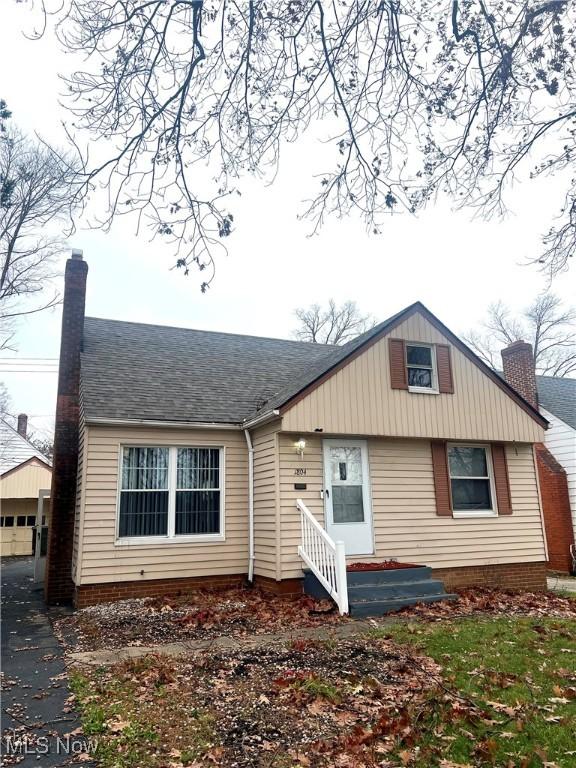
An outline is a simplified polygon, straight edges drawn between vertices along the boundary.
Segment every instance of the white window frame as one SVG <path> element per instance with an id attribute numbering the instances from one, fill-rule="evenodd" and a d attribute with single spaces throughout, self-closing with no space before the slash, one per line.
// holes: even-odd
<path id="1" fill-rule="evenodd" d="M 450 494 L 452 499 L 452 479 L 465 479 L 472 480 L 477 479 L 484 480 L 489 479 L 490 493 L 493 508 L 484 510 L 456 510 L 453 508 L 452 513 L 454 518 L 472 518 L 477 517 L 482 518 L 498 516 L 498 512 L 494 473 L 493 469 L 491 448 L 491 444 L 484 444 L 465 442 L 451 442 L 447 444 L 447 461 L 448 475 L 450 486 Z M 483 448 L 485 451 L 488 476 L 458 476 L 452 477 L 450 466 L 449 450 L 454 447 L 466 447 Z"/>
<path id="2" fill-rule="evenodd" d="M 119 451 L 116 514 L 115 546 L 132 546 L 158 544 L 214 543 L 225 541 L 225 480 L 226 456 L 225 447 L 221 445 L 192 444 L 170 445 L 138 441 L 121 443 Z M 133 447 L 144 448 L 163 448 L 168 449 L 168 491 L 169 495 L 167 536 L 142 536 L 120 537 L 119 533 L 120 519 L 120 500 L 122 488 L 122 470 L 124 449 Z M 219 487 L 211 490 L 220 490 L 220 532 L 215 534 L 181 535 L 175 535 L 177 476 L 177 450 L 186 448 L 219 450 Z"/>
<path id="3" fill-rule="evenodd" d="M 417 366 L 408 363 L 408 347 L 422 347 L 430 349 L 431 357 L 432 384 L 431 388 L 425 387 L 412 386 L 408 385 L 409 392 L 414 393 L 432 394 L 433 395 L 439 394 L 436 349 L 435 345 L 430 343 L 414 341 L 405 341 L 405 353 L 406 381 L 409 380 L 408 372 L 410 368 L 421 367 L 428 368 L 428 366 Z"/>

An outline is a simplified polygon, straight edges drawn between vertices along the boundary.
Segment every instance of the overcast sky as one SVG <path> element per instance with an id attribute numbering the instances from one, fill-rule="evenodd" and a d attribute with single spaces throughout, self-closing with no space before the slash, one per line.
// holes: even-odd
<path id="1" fill-rule="evenodd" d="M 216 280 L 205 296 L 199 292 L 199 276 L 193 270 L 188 278 L 171 269 L 174 253 L 158 239 L 150 244 L 146 233 L 136 238 L 134 221 L 126 217 L 109 233 L 80 229 L 70 242 L 70 247 L 82 248 L 88 265 L 87 315 L 255 335 L 289 337 L 294 327 L 293 309 L 316 302 L 355 300 L 363 311 L 383 319 L 419 299 L 457 334 L 479 324 L 490 302 L 502 299 L 519 310 L 547 285 L 544 277 L 533 267 L 526 266 L 525 261 L 538 255 L 539 237 L 550 224 L 562 201 L 562 184 L 553 180 L 516 186 L 512 201 L 513 212 L 503 221 L 471 220 L 470 212 L 453 212 L 447 203 L 431 206 L 416 218 L 405 214 L 392 215 L 379 236 L 368 235 L 361 220 L 331 220 L 317 236 L 309 237 L 311 222 L 297 220 L 303 201 L 315 189 L 309 169 L 315 146 L 305 145 L 287 147 L 281 159 L 281 173 L 270 188 L 253 181 L 242 184 L 243 194 L 234 208 L 236 231 L 227 241 L 229 255 L 218 260 Z M 24 7 L 2 0 L 2 23 L 0 27 L 0 97 L 7 101 L 16 125 L 54 140 L 60 135 L 59 123 L 68 117 L 57 102 L 62 87 L 57 74 L 70 64 L 51 35 L 38 42 L 26 40 L 21 32 L 29 20 Z M 10 390 L 14 412 L 29 412 L 33 428 L 43 433 L 50 428 L 55 405 L 56 375 L 3 373 L 0 358 L 0 378 Z M 20 326 L 16 341 L 18 350 L 2 356 L 56 358 L 59 350 L 60 312 L 56 311 L 28 318 Z M 574 274 L 561 276 L 552 289 L 566 300 L 574 293 Z"/>

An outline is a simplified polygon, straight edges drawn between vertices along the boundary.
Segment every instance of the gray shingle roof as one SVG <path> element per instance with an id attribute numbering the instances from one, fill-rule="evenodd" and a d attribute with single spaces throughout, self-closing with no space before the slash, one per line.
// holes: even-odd
<path id="1" fill-rule="evenodd" d="M 420 312 L 480 367 L 489 377 L 495 374 L 420 302 L 416 302 L 341 347 L 300 342 L 92 318 L 85 319 L 82 361 L 82 391 L 84 410 L 87 419 L 103 419 L 198 422 L 238 424 L 281 407 L 363 346 L 414 312 Z M 546 425 L 546 420 L 503 380 L 501 386 L 540 423 Z"/>
<path id="2" fill-rule="evenodd" d="M 316 363 L 334 352 L 333 346 L 291 341 L 92 318 L 85 318 L 82 360 L 82 395 L 85 414 L 88 420 L 97 418 L 194 422 L 240 423 L 252 415 L 312 363 Z"/>
<path id="3" fill-rule="evenodd" d="M 318 361 L 314 361 L 301 371 L 260 410 L 264 412 L 279 408 L 304 389 L 329 371 L 335 366 L 354 352 L 373 337 L 381 333 L 398 318 L 405 314 L 415 305 L 411 306 L 388 318 L 344 345 L 331 348 L 331 352 Z"/>
<path id="4" fill-rule="evenodd" d="M 537 386 L 540 406 L 545 409 L 563 421 L 574 429 L 576 429 L 576 379 L 552 377 L 548 376 L 537 376 Z"/>

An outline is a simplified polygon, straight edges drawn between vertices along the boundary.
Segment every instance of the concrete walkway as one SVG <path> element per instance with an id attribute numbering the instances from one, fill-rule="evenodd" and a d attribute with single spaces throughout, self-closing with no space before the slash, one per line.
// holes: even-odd
<path id="1" fill-rule="evenodd" d="M 369 630 L 382 627 L 382 621 L 377 625 L 367 620 L 356 620 L 329 628 L 324 627 L 302 628 L 288 632 L 237 637 L 221 636 L 204 640 L 192 640 L 154 646 L 131 646 L 118 649 L 69 653 L 68 658 L 73 662 L 97 666 L 108 666 L 130 659 L 135 659 L 150 654 L 170 656 L 179 656 L 207 650 L 246 650 L 273 644 L 285 644 L 297 639 L 320 638 L 324 639 L 341 638 L 366 634 Z M 397 620 L 391 618 L 390 623 Z"/>
<path id="2" fill-rule="evenodd" d="M 74 712 L 70 711 L 66 671 L 61 647 L 54 635 L 44 603 L 42 588 L 32 582 L 33 558 L 4 558 L 1 563 L 2 599 L 2 625 L 1 654 L 3 677 L 3 692 L 1 705 L 2 721 L 2 748 L 3 766 L 17 764 L 23 768 L 33 765 L 47 767 L 67 765 L 77 755 L 86 749 L 84 737 L 71 733 L 81 726 Z M 83 766 L 94 765 L 91 760 L 84 760 Z"/>
<path id="3" fill-rule="evenodd" d="M 548 589 L 554 591 L 567 591 L 576 593 L 576 577 L 567 577 L 555 576 L 553 577 L 548 577 L 547 580 Z"/>

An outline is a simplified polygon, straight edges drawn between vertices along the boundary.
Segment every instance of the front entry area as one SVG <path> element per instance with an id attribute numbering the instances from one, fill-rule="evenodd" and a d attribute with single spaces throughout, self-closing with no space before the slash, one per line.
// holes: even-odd
<path id="1" fill-rule="evenodd" d="M 324 494 L 326 529 L 333 541 L 344 541 L 346 555 L 373 555 L 374 549 L 369 473 L 368 450 L 366 440 L 333 440 L 323 440 L 324 468 Z"/>

